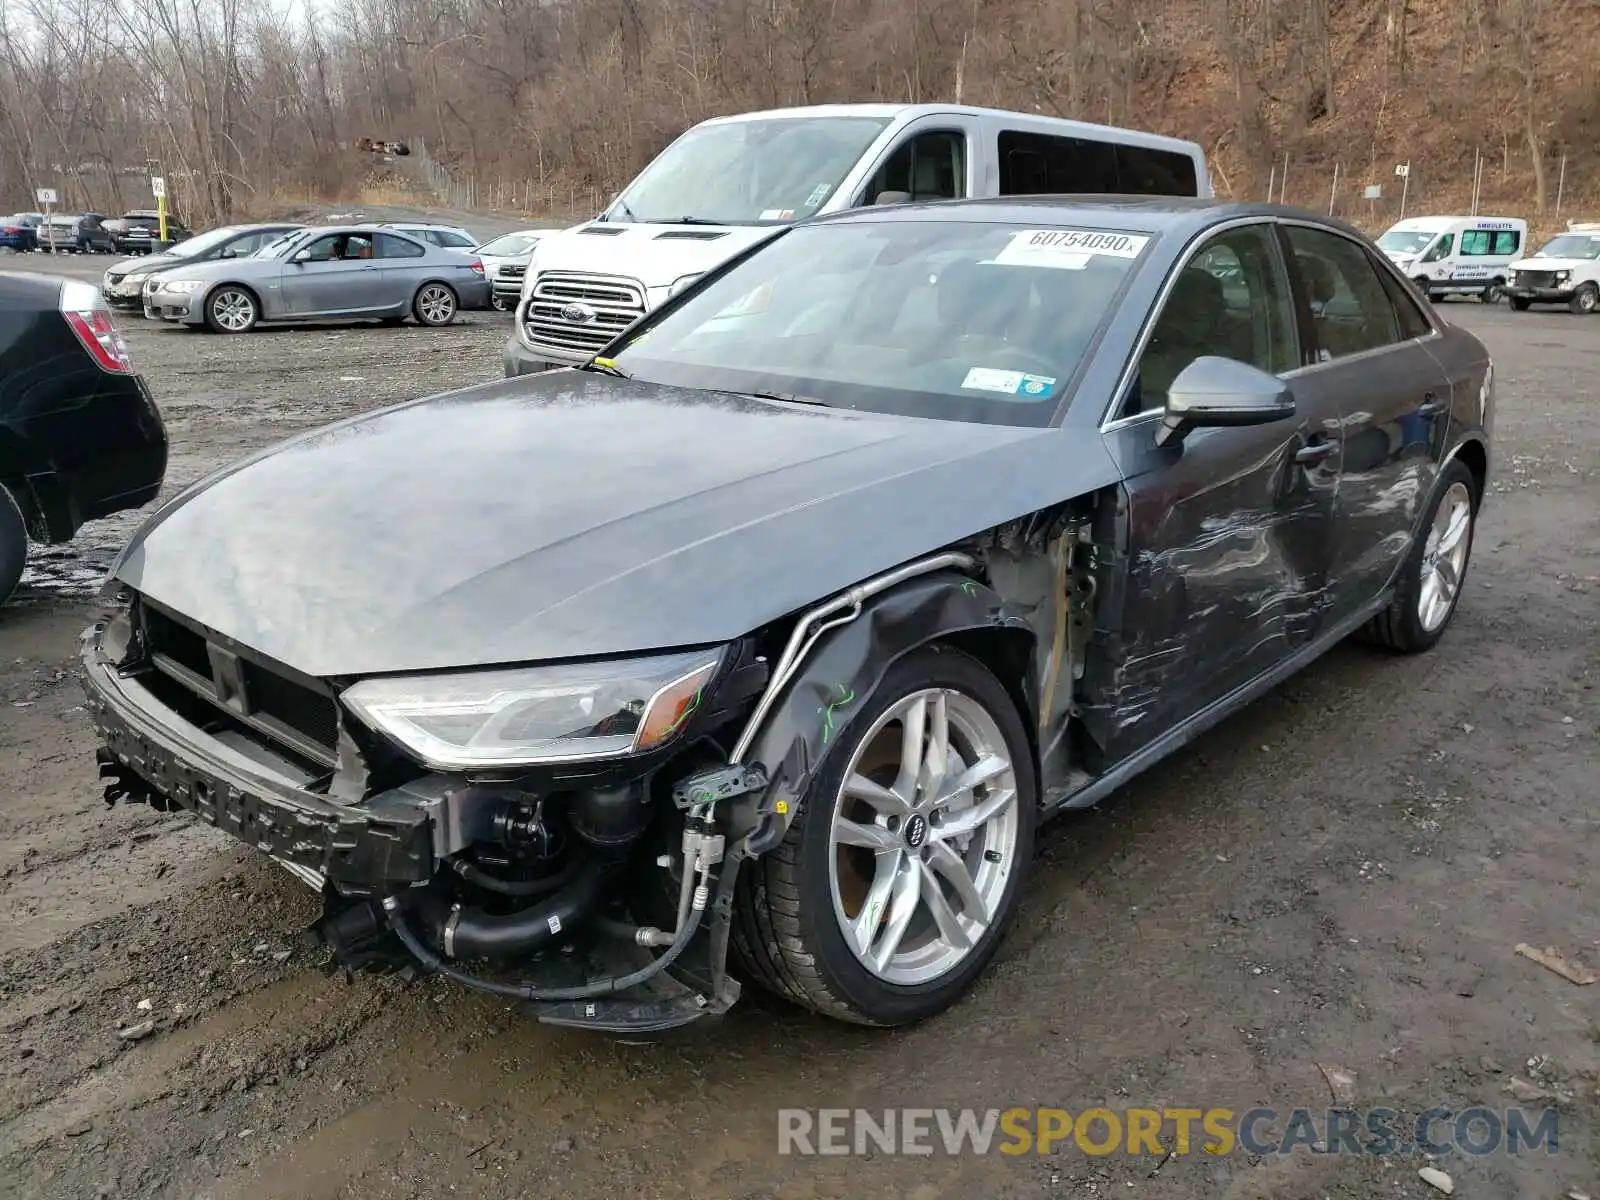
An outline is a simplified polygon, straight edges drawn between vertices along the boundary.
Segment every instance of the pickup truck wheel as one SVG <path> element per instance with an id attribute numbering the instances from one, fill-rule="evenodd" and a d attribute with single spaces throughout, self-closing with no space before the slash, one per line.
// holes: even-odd
<path id="1" fill-rule="evenodd" d="M 423 285 L 418 291 L 413 302 L 413 314 L 418 321 L 427 326 L 440 327 L 452 324 L 457 313 L 458 301 L 455 292 L 446 284 L 434 282 Z"/>
<path id="2" fill-rule="evenodd" d="M 1031 858 L 1038 799 L 1031 747 L 1021 717 L 1003 685 L 976 659 L 950 648 L 930 646 L 899 659 L 832 738 L 782 844 L 741 873 L 734 948 L 747 973 L 767 988 L 824 1015 L 864 1025 L 899 1027 L 949 1008 L 986 968 L 1013 917 Z M 830 707 L 822 720 L 830 722 L 841 716 Z"/>
<path id="3" fill-rule="evenodd" d="M 1569 307 L 1572 312 L 1583 315 L 1589 315 L 1600 309 L 1600 287 L 1593 283 L 1586 283 L 1580 287 L 1569 301 Z"/>
<path id="4" fill-rule="evenodd" d="M 1525 312 L 1530 308 L 1531 302 L 1528 298 L 1512 296 L 1510 299 L 1510 303 L 1513 310 L 1519 312 Z"/>
<path id="5" fill-rule="evenodd" d="M 1404 654 L 1428 650 L 1439 641 L 1455 612 L 1470 559 L 1479 498 L 1473 473 L 1458 460 L 1452 460 L 1440 474 L 1431 506 L 1401 570 L 1397 589 L 1390 606 L 1364 628 L 1367 640 Z"/>
<path id="6" fill-rule="evenodd" d="M 26 526 L 20 510 L 7 488 L 0 486 L 0 604 L 4 603 L 15 589 L 22 575 L 27 551 L 27 537 Z"/>

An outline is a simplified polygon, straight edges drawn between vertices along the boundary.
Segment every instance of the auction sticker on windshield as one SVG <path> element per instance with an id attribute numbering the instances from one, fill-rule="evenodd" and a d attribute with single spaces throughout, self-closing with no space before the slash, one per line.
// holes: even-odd
<path id="1" fill-rule="evenodd" d="M 975 367 L 969 370 L 961 385 L 964 389 L 989 391 L 1032 398 L 1038 398 L 1047 395 L 1056 382 L 1055 378 L 1009 370 Z"/>
<path id="2" fill-rule="evenodd" d="M 1099 256 L 1129 259 L 1137 258 L 1150 240 L 1148 236 L 1077 230 L 1025 230 L 1012 235 L 1006 246 L 993 259 L 994 264 L 1045 267 L 1080 270 L 1086 267 L 1091 258 Z"/>

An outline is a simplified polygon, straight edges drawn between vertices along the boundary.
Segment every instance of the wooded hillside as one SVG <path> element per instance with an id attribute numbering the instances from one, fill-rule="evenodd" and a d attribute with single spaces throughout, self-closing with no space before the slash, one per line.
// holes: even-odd
<path id="1" fill-rule="evenodd" d="M 1261 198 L 1271 182 L 1291 202 L 1359 217 L 1393 215 L 1396 162 L 1411 162 L 1409 209 L 1464 207 L 1482 156 L 1481 206 L 1552 216 L 1600 199 L 1600 0 L 314 0 L 314 26 L 266 0 L 16 0 L 0 10 L 0 208 L 30 207 L 34 186 L 58 186 L 64 206 L 114 211 L 149 201 L 145 175 L 166 173 L 191 221 L 249 212 L 300 198 L 355 199 L 370 161 L 348 148 L 362 135 L 419 142 L 456 181 L 471 181 L 481 202 L 530 209 L 612 192 L 685 126 L 715 113 L 833 100 L 957 100 L 1151 128 L 1201 140 L 1212 159 L 1219 193 Z M 1359 199 L 1366 183 L 1385 185 L 1377 206 Z"/>

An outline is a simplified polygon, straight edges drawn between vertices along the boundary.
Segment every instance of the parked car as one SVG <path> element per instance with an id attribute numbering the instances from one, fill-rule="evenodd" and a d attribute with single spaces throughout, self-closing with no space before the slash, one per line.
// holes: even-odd
<path id="1" fill-rule="evenodd" d="M 37 232 L 40 248 L 55 252 L 82 253 L 112 253 L 115 249 L 111 235 L 103 226 L 103 215 L 94 213 L 71 214 L 53 213 L 44 218 Z"/>
<path id="2" fill-rule="evenodd" d="M 153 210 L 135 210 L 124 215 L 122 231 L 115 238 L 114 251 L 125 254 L 149 253 L 156 249 L 161 242 L 159 213 Z M 180 219 L 169 213 L 167 217 L 167 241 L 174 244 L 182 242 L 193 236 Z"/>
<path id="3" fill-rule="evenodd" d="M 538 241 L 545 231 L 539 230 L 525 230 L 500 236 L 478 247 L 477 254 L 491 283 L 491 306 L 498 311 L 507 311 L 515 308 L 519 299 L 524 275 Z"/>
<path id="4" fill-rule="evenodd" d="M 84 642 L 90 701 L 113 794 L 186 808 L 285 862 L 326 895 L 318 932 L 345 964 L 420 964 L 468 987 L 527 1002 L 544 1020 L 599 1029 L 659 1029 L 725 1010 L 739 994 L 723 963 L 730 940 L 747 976 L 822 1014 L 871 1025 L 902 1025 L 944 1010 L 979 975 L 1018 908 L 1040 819 L 1094 803 L 1358 630 L 1398 652 L 1426 651 L 1443 636 L 1460 594 L 1489 468 L 1494 374 L 1483 344 L 1441 317 L 1372 244 L 1346 224 L 1277 207 L 1141 196 L 872 208 L 788 227 L 682 292 L 583 366 L 469 388 L 344 420 L 225 470 L 151 517 L 113 568 L 123 607 Z M 1311 274 L 1354 299 L 1351 319 L 1311 310 Z M 1236 267 L 1244 286 L 1232 302 L 1216 273 Z"/>
<path id="5" fill-rule="evenodd" d="M 109 312 L 88 283 L 30 273 L 0 272 L 0 603 L 12 593 L 22 575 L 29 539 L 49 545 L 69 541 L 84 523 L 154 500 L 162 484 L 167 458 L 167 438 L 158 409 L 134 367 Z"/>
<path id="6" fill-rule="evenodd" d="M 30 214 L 16 214 L 0 219 L 0 247 L 19 252 L 28 252 L 37 248 L 37 221 L 29 221 Z"/>
<path id="7" fill-rule="evenodd" d="M 460 309 L 486 307 L 489 287 L 480 261 L 455 251 L 441 249 L 396 231 L 359 227 L 310 227 L 277 239 L 250 258 L 188 263 L 148 281 L 144 294 L 145 316 L 230 333 L 248 332 L 260 321 L 281 322 L 372 317 L 396 325 L 409 315 L 428 326 L 451 324 Z"/>
<path id="8" fill-rule="evenodd" d="M 180 243 L 168 251 L 142 255 L 115 262 L 104 274 L 101 293 L 113 307 L 141 309 L 146 286 L 171 270 L 189 264 L 247 257 L 285 234 L 304 227 L 293 223 L 269 223 L 226 226 L 204 232 Z"/>
<path id="9" fill-rule="evenodd" d="M 429 242 L 442 248 L 466 251 L 474 251 L 480 241 L 464 228 L 426 223 L 389 222 L 376 224 L 374 228 L 397 230 Z"/>
<path id="10" fill-rule="evenodd" d="M 1514 311 L 1525 312 L 1534 304 L 1565 304 L 1574 314 L 1587 315 L 1600 311 L 1600 222 L 1569 221 L 1567 230 L 1546 242 L 1534 255 L 1513 263 L 1511 281 L 1505 290 Z"/>

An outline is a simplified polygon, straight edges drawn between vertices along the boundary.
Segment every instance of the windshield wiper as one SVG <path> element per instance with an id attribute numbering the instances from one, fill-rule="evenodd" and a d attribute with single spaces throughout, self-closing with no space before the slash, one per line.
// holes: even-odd
<path id="1" fill-rule="evenodd" d="M 795 393 L 790 393 L 770 391 L 738 391 L 733 394 L 756 399 L 821 407 L 834 407 L 823 400 Z"/>
<path id="2" fill-rule="evenodd" d="M 612 360 L 601 358 L 594 358 L 584 363 L 579 365 L 578 369 L 600 373 L 627 380 L 632 378 L 632 375 L 619 367 Z"/>
<path id="3" fill-rule="evenodd" d="M 724 222 L 712 219 L 690 215 L 678 217 L 675 221 L 665 221 L 659 223 L 668 224 L 673 224 L 707 226 L 722 226 Z"/>

